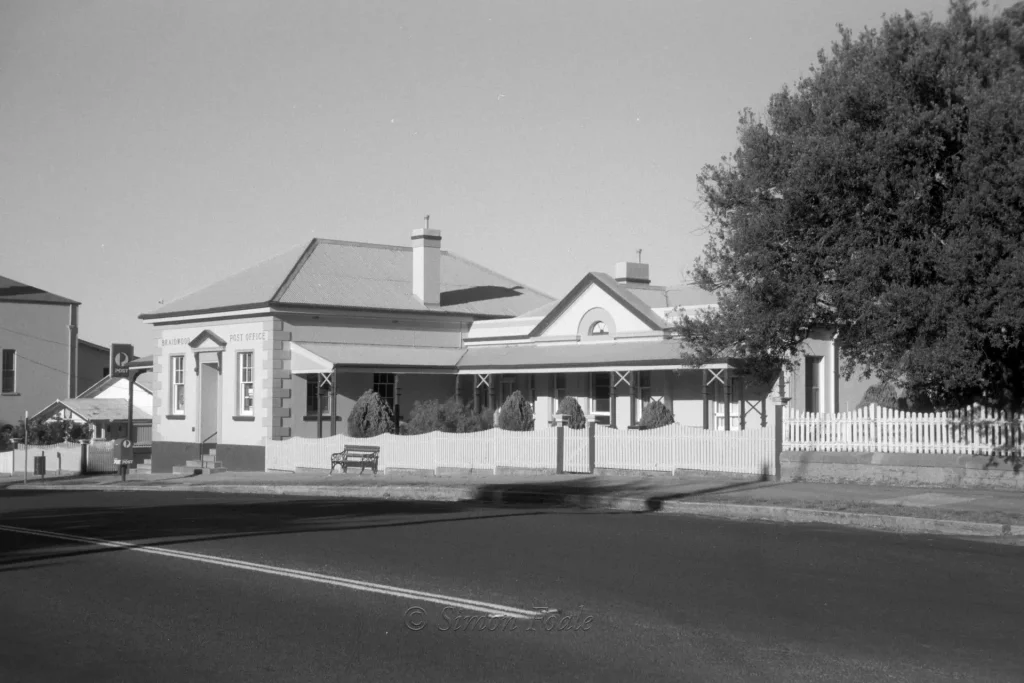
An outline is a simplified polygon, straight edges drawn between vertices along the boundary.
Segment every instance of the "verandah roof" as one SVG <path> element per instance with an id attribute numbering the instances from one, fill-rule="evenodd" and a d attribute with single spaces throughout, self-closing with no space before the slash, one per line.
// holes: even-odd
<path id="1" fill-rule="evenodd" d="M 482 345 L 465 348 L 432 348 L 390 345 L 365 345 L 319 342 L 290 342 L 292 374 L 329 373 L 336 368 L 340 371 L 378 371 L 441 374 L 459 374 L 515 372 L 546 372 L 665 369 L 685 369 L 680 357 L 680 342 L 673 339 L 661 339 L 653 341 L 622 343 L 586 343 L 539 345 L 535 344 Z M 704 367 L 726 367 L 725 361 Z"/>

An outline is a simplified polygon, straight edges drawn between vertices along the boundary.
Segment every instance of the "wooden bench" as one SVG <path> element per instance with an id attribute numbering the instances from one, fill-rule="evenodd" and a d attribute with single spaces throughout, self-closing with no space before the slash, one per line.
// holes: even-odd
<path id="1" fill-rule="evenodd" d="M 344 474 L 349 466 L 360 466 L 360 475 L 368 466 L 376 475 L 378 467 L 379 446 L 370 446 L 346 445 L 342 452 L 333 453 L 331 457 L 331 469 L 330 474 L 332 474 L 336 465 L 340 465 Z"/>

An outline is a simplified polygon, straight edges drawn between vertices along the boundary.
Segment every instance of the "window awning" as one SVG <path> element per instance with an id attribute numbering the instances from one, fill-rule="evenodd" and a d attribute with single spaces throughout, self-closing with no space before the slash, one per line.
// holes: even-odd
<path id="1" fill-rule="evenodd" d="M 291 358 L 291 373 L 296 374 L 329 373 L 336 368 L 340 371 L 391 372 L 430 374 L 456 374 L 458 360 L 466 353 L 464 348 L 438 348 L 389 345 L 368 345 L 321 342 L 290 342 Z"/>

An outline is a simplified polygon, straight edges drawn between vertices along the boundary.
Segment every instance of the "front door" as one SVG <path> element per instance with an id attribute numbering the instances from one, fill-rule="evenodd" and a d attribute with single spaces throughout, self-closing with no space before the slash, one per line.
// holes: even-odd
<path id="1" fill-rule="evenodd" d="M 610 425 L 611 378 L 611 374 L 606 372 L 602 373 L 593 373 L 591 376 L 591 412 L 594 417 L 597 424 Z"/>
<path id="2" fill-rule="evenodd" d="M 205 445 L 216 445 L 218 438 L 219 379 L 221 378 L 217 364 L 205 363 L 200 363 L 200 393 L 199 430 L 200 442 Z"/>

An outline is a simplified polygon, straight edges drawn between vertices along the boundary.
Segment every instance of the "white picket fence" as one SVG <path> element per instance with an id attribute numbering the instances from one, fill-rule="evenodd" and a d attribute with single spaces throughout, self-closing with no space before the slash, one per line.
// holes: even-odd
<path id="1" fill-rule="evenodd" d="M 89 444 L 87 455 L 87 472 L 92 473 L 113 473 L 118 471 L 118 468 L 114 461 L 114 448 L 115 442 L 111 440 L 102 441 L 94 441 Z"/>
<path id="2" fill-rule="evenodd" d="M 298 438 L 266 442 L 266 470 L 293 471 L 300 468 L 328 470 L 332 453 L 339 452 L 348 444 L 380 446 L 379 470 L 402 469 L 434 471 L 450 468 L 497 472 L 500 468 L 556 470 L 557 464 L 557 427 L 545 427 L 532 432 L 517 432 L 493 429 L 482 432 L 458 434 L 437 432 L 412 436 L 383 435 L 367 439 L 357 439 L 339 435 L 325 438 Z M 731 431 L 706 431 L 698 427 L 672 425 L 654 430 L 617 430 L 597 426 L 594 436 L 594 465 L 598 469 L 672 472 L 679 469 L 758 474 L 775 474 L 775 427 Z M 563 470 L 568 473 L 586 473 L 591 471 L 589 429 L 563 430 Z"/>
<path id="3" fill-rule="evenodd" d="M 679 470 L 709 471 L 775 475 L 775 429 L 772 423 L 767 426 L 733 431 L 705 430 L 701 428 L 676 424 L 649 430 L 622 430 L 599 428 L 595 435 L 596 468 L 672 472 Z"/>
<path id="4" fill-rule="evenodd" d="M 859 410 L 834 414 L 805 413 L 788 407 L 784 410 L 783 450 L 854 451 L 971 454 L 992 455 L 1020 449 L 1024 441 L 1024 423 L 1021 416 L 974 405 L 954 412 L 917 413 L 884 408 L 873 404 Z"/>
<path id="5" fill-rule="evenodd" d="M 554 455 L 556 447 L 556 427 L 547 427 L 533 432 L 518 432 L 495 429 L 472 433 L 453 433 L 433 432 L 421 435 L 403 436 L 387 434 L 365 439 L 354 438 L 341 435 L 322 438 L 293 438 L 281 441 L 268 441 L 266 445 L 266 470 L 294 471 L 298 468 L 330 469 L 330 454 L 342 451 L 347 444 L 380 446 L 379 470 L 398 469 L 409 469 L 438 471 L 447 468 L 496 471 L 500 467 L 531 469 L 555 468 Z"/>

